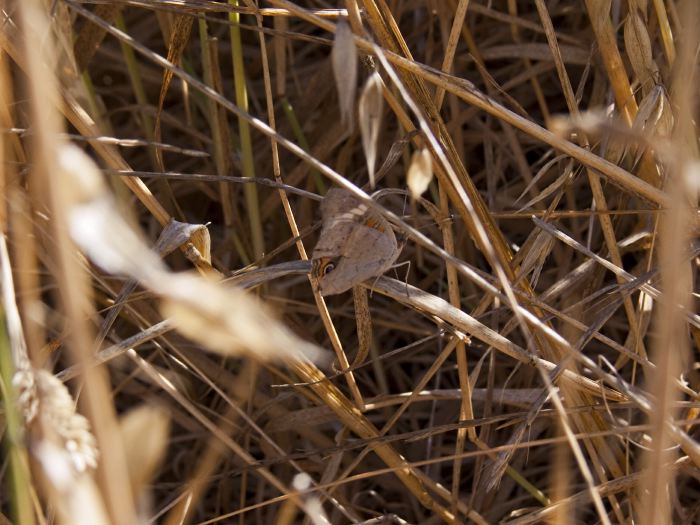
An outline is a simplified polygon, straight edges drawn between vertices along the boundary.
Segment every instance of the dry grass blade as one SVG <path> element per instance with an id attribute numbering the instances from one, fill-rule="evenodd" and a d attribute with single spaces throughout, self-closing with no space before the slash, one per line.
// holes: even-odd
<path id="1" fill-rule="evenodd" d="M 76 64 L 79 71 L 83 71 L 90 61 L 99 47 L 106 34 L 105 30 L 93 24 L 87 23 L 82 28 L 74 44 Z M 95 14 L 100 17 L 111 23 L 115 21 L 120 11 L 120 6 L 105 4 L 98 4 L 95 8 Z"/>
<path id="2" fill-rule="evenodd" d="M 171 276 L 146 283 L 163 296 L 162 309 L 166 317 L 170 318 L 178 330 L 211 350 L 230 356 L 245 354 L 264 361 L 269 360 L 293 361 L 301 359 L 310 359 L 321 362 L 327 359 L 323 350 L 298 338 L 278 321 L 272 315 L 264 306 L 253 298 L 236 289 L 226 289 L 192 275 L 183 274 L 175 278 Z"/>
<path id="3" fill-rule="evenodd" d="M 363 363 L 369 354 L 372 341 L 372 325 L 371 316 L 367 294 L 367 290 L 362 287 L 353 287 L 352 292 L 357 325 L 358 343 L 358 350 L 351 365 L 353 368 Z"/>
<path id="4" fill-rule="evenodd" d="M 382 276 L 371 288 L 376 291 L 385 294 L 400 302 L 405 302 L 417 310 L 435 316 L 463 333 L 480 340 L 486 344 L 523 363 L 539 367 L 546 371 L 553 370 L 557 365 L 530 354 L 525 350 L 458 309 L 441 299 L 400 282 Z M 613 399 L 622 400 L 623 396 L 611 391 L 603 392 L 594 381 L 567 370 L 565 376 L 589 394 L 609 396 Z"/>
<path id="5" fill-rule="evenodd" d="M 169 62 L 178 64 L 189 38 L 193 22 L 193 17 L 189 15 L 179 15 L 174 18 L 172 26 L 169 33 L 169 41 L 167 58 Z M 158 141 L 162 135 L 161 128 L 161 115 L 164 103 L 174 74 L 169 70 L 164 70 L 163 75 L 156 114 L 155 125 L 155 137 Z M 159 164 L 162 169 L 162 153 L 157 150 Z"/>

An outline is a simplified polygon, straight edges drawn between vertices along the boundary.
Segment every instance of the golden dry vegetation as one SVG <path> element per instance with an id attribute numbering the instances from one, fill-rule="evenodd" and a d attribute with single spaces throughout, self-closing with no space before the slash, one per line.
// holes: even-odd
<path id="1" fill-rule="evenodd" d="M 3 443 L 0 524 L 416 523 L 699 524 L 698 348 L 700 332 L 694 289 L 699 258 L 697 193 L 700 177 L 696 117 L 700 6 L 695 0 L 152 0 L 5 0 L 0 2 L 1 270 L 0 359 Z M 326 199 L 323 226 L 319 203 L 332 187 L 345 187 L 342 199 Z M 345 280 L 352 290 L 322 297 L 318 290 Z M 402 248 L 398 268 L 379 275 L 393 260 L 393 237 Z M 359 282 L 363 263 L 374 278 Z"/>

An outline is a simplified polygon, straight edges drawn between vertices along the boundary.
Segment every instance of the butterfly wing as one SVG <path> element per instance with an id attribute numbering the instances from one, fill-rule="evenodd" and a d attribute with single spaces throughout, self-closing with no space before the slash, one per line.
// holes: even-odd
<path id="1" fill-rule="evenodd" d="M 314 276 L 318 279 L 319 289 L 322 295 L 329 295 L 341 293 L 366 280 L 380 275 L 393 265 L 400 252 L 394 233 L 389 224 L 382 216 L 372 210 L 345 190 L 332 188 L 324 199 L 321 208 L 324 225 L 312 256 L 314 263 Z M 332 272 L 327 273 L 323 271 L 327 264 L 333 262 Z"/>
<path id="2" fill-rule="evenodd" d="M 322 201 L 320 206 L 322 219 L 324 224 L 328 224 L 333 218 L 338 216 L 355 208 L 359 207 L 364 204 L 348 191 L 341 188 L 331 188 L 326 194 Z"/>
<path id="3" fill-rule="evenodd" d="M 344 247 L 347 243 L 354 228 L 358 225 L 362 206 L 366 209 L 365 205 L 345 190 L 338 188 L 333 188 L 328 191 L 321 204 L 321 211 L 323 226 L 317 243 L 312 254 L 312 259 L 317 259 L 325 257 L 333 257 L 342 255 Z"/>
<path id="4" fill-rule="evenodd" d="M 357 224 L 353 230 L 348 240 L 343 247 L 341 255 L 333 260 L 335 267 L 330 273 L 319 277 L 319 289 L 322 295 L 329 295 L 342 293 L 362 282 L 382 274 L 393 265 L 400 253 L 394 233 L 390 228 L 383 231 L 376 228 Z"/>
<path id="5" fill-rule="evenodd" d="M 322 295 L 329 295 L 343 292 L 362 282 L 382 274 L 393 265 L 399 253 L 395 236 L 391 230 L 383 232 L 371 227 L 359 226 L 353 232 L 351 236 L 352 241 L 346 245 L 343 255 L 337 259 L 335 267 L 332 272 L 322 277 L 319 284 Z"/>

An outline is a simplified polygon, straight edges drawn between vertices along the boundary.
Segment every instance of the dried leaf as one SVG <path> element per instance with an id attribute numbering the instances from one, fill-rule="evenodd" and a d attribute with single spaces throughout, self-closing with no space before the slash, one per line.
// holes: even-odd
<path id="1" fill-rule="evenodd" d="M 202 249 L 206 251 L 208 256 L 210 254 L 209 245 L 210 243 L 208 231 L 206 225 L 200 224 L 183 223 L 172 219 L 166 226 L 160 236 L 156 244 L 156 250 L 163 256 L 167 255 L 180 247 L 187 242 L 192 242 L 198 250 L 201 243 Z M 198 239 L 203 236 L 207 239 Z"/>
<path id="2" fill-rule="evenodd" d="M 661 136 L 668 136 L 672 130 L 674 121 L 669 102 L 663 87 L 659 86 L 655 86 L 640 102 L 639 109 L 634 122 L 633 127 L 636 131 L 651 134 L 655 133 Z"/>
<path id="3" fill-rule="evenodd" d="M 651 44 L 648 32 L 645 24 L 638 10 L 633 10 L 629 14 L 625 23 L 624 32 L 625 47 L 633 69 L 638 80 L 646 91 L 650 89 L 658 72 L 658 68 L 653 60 Z"/>
<path id="4" fill-rule="evenodd" d="M 554 245 L 554 239 L 549 235 L 540 231 L 537 235 L 528 252 L 526 253 L 518 273 L 518 278 L 522 278 L 523 276 L 528 274 L 534 269 L 537 264 L 541 264 L 545 258 L 549 255 Z"/>
<path id="5" fill-rule="evenodd" d="M 77 64 L 78 70 L 82 72 L 90 61 L 101 44 L 106 34 L 104 29 L 87 20 L 82 27 L 75 42 L 74 47 L 75 59 Z M 95 6 L 94 14 L 110 24 L 114 22 L 122 8 L 121 6 L 112 4 L 99 4 Z"/>
<path id="6" fill-rule="evenodd" d="M 185 245 L 184 254 L 199 270 L 203 270 L 203 274 L 209 273 L 211 269 L 211 244 L 210 235 L 207 226 L 202 224 L 181 223 L 172 219 L 165 228 L 158 240 L 156 247 L 157 251 L 163 256 Z"/>
<path id="7" fill-rule="evenodd" d="M 432 160 L 430 152 L 427 148 L 423 148 L 413 153 L 410 166 L 407 173 L 407 184 L 413 199 L 419 198 L 428 188 L 433 177 Z"/>
<path id="8" fill-rule="evenodd" d="M 375 166 L 376 162 L 378 141 L 381 124 L 383 105 L 383 83 L 379 73 L 375 72 L 370 77 L 366 83 L 361 96 L 359 106 L 359 116 L 362 139 L 362 143 L 366 158 L 369 177 L 371 187 L 374 188 L 375 184 Z"/>
<path id="9" fill-rule="evenodd" d="M 660 86 L 657 87 L 661 92 L 657 105 L 659 109 L 655 123 L 655 133 L 663 137 L 667 137 L 671 135 L 675 123 L 674 116 L 666 91 Z"/>
<path id="10" fill-rule="evenodd" d="M 169 41 L 167 59 L 174 64 L 178 64 L 189 39 L 194 19 L 192 15 L 175 15 Z M 160 122 L 164 101 L 174 74 L 171 70 L 164 70 L 163 77 L 156 114 L 155 130 L 155 139 L 159 142 L 161 135 Z M 156 148 L 156 153 L 159 160 L 159 164 L 162 164 L 162 152 Z"/>
<path id="11" fill-rule="evenodd" d="M 352 363 L 353 368 L 363 363 L 369 354 L 370 348 L 372 341 L 372 321 L 368 301 L 368 293 L 366 288 L 356 286 L 352 288 L 356 323 L 358 339 L 358 351 Z"/>
<path id="12" fill-rule="evenodd" d="M 352 30 L 344 19 L 340 19 L 337 25 L 334 43 L 331 56 L 333 69 L 338 95 L 342 123 L 351 130 L 353 126 L 353 117 L 356 93 L 358 53 L 354 42 Z"/>

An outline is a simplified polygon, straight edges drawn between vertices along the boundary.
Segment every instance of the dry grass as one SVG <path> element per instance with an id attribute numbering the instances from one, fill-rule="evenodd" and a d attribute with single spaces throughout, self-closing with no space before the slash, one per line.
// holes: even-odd
<path id="1" fill-rule="evenodd" d="M 696 117 L 700 6 L 695 0 L 580 1 L 533 0 L 158 1 L 4 0 L 0 36 L 0 125 L 4 130 L 2 148 L 0 375 L 5 409 L 0 523 L 367 523 L 699 523 L 700 448 L 695 440 L 700 382 L 695 360 L 700 331 L 695 299 L 698 163 Z M 384 276 L 336 296 L 321 298 L 309 273 L 319 224 L 318 200 L 332 186 L 343 186 L 388 220 L 406 245 L 398 261 L 410 261 L 407 279 Z M 382 198 L 368 197 L 375 184 Z"/>

